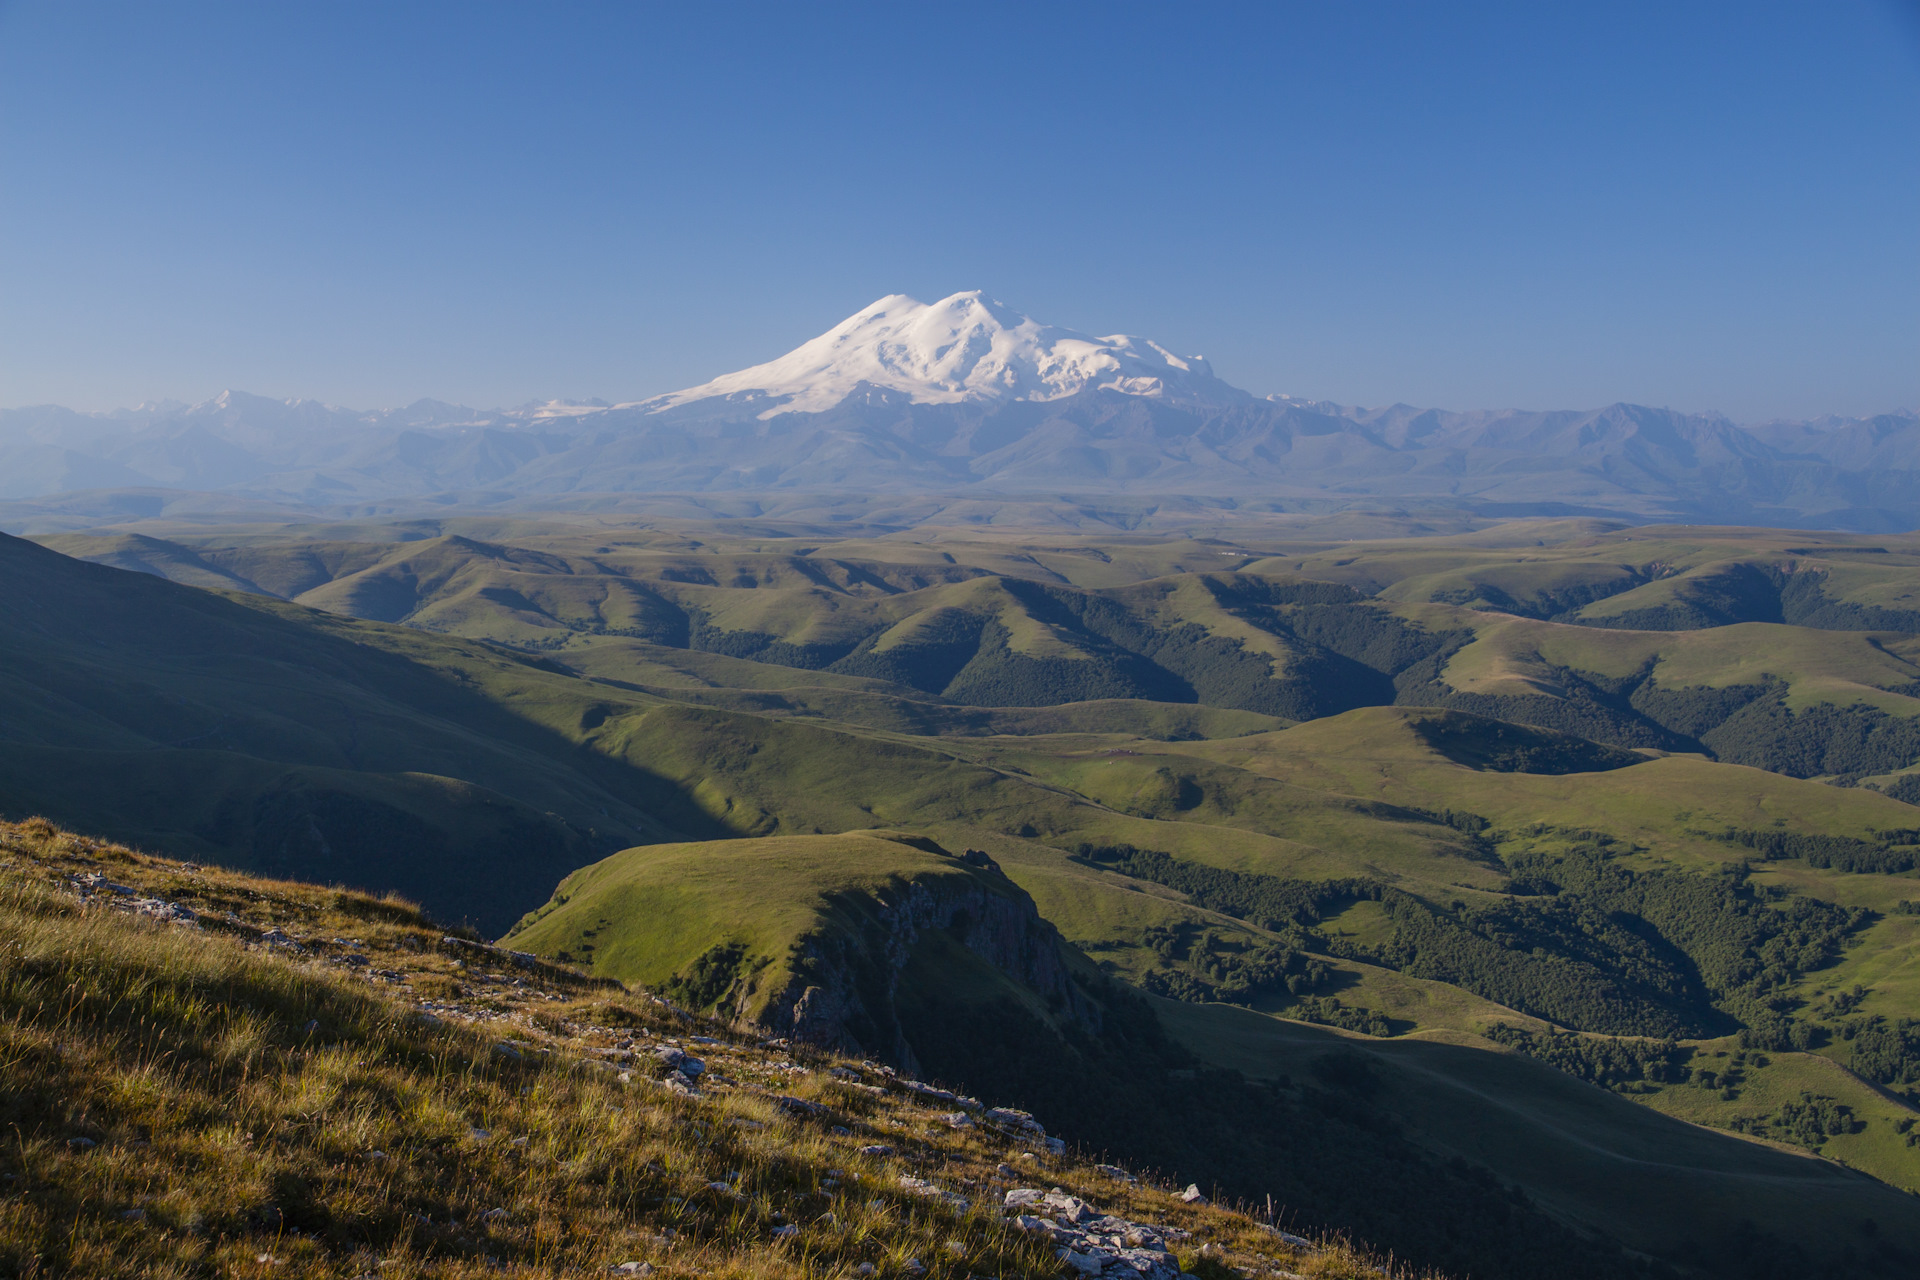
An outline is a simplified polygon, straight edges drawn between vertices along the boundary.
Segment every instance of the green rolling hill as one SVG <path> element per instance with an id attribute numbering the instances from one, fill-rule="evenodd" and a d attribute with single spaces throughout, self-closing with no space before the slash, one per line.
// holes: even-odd
<path id="1" fill-rule="evenodd" d="M 1284 1021 L 1224 1003 L 1163 1000 L 1135 1007 L 1044 924 L 1031 899 L 983 858 L 975 866 L 922 838 L 880 831 L 631 848 L 572 876 L 505 941 L 659 989 L 691 1005 L 847 1048 L 883 1045 L 897 1061 L 1016 1098 L 1044 1114 L 1073 1117 L 1077 1130 L 1225 1180 L 1284 1187 L 1289 1196 L 1315 1195 L 1287 1172 L 1303 1141 L 1327 1142 L 1328 1131 L 1279 1141 L 1246 1117 L 1261 1143 L 1198 1146 L 1142 1119 L 1169 1115 L 1211 1136 L 1219 1098 L 1167 1087 L 1164 1072 L 1195 1076 L 1134 1021 L 1146 1006 L 1184 1049 L 1270 1089 L 1265 1107 L 1294 1127 L 1329 1130 L 1327 1117 L 1307 1121 L 1297 1106 L 1328 1087 L 1347 1109 L 1329 1127 L 1342 1149 L 1321 1149 L 1316 1175 L 1339 1180 L 1374 1154 L 1350 1125 L 1396 1135 L 1425 1161 L 1469 1160 L 1593 1235 L 1680 1263 L 1731 1259 L 1763 1247 L 1760 1233 L 1737 1227 L 1734 1206 L 1820 1257 L 1859 1249 L 1858 1220 L 1872 1216 L 1894 1248 L 1920 1247 L 1920 1209 L 1910 1197 L 1829 1162 L 1696 1126 L 1583 1083 L 1523 1054 L 1498 1052 L 1478 1037 L 1436 1030 L 1382 1039 Z M 1459 1014 L 1527 1020 L 1486 1004 Z M 1011 1060 L 994 1046 L 1017 1029 L 1020 1050 Z M 1161 900 L 1133 891 L 1107 888 L 1094 894 Z M 1717 1224 L 1703 1233 L 1699 1213 L 1710 1204 Z M 1422 1214 L 1432 1195 L 1414 1198 L 1411 1217 Z M 1170 901 L 1164 920 L 1193 912 Z M 1042 911 L 1054 907 L 1058 894 L 1040 893 Z M 1133 1131 L 1121 1140 L 1116 1108 Z"/>
<path id="2" fill-rule="evenodd" d="M 849 721 L 911 733 L 967 732 L 978 712 L 954 717 L 930 706 L 1023 707 L 1092 702 L 1185 704 L 1299 721 L 1384 704 L 1444 706 L 1578 734 L 1614 745 L 1699 753 L 1802 777 L 1838 777 L 1920 797 L 1920 784 L 1900 781 L 1920 758 L 1919 543 L 1757 530 L 1625 529 L 1592 521 L 1523 522 L 1476 534 L 1290 547 L 1256 535 L 1198 541 L 1057 534 L 1024 540 L 980 529 L 834 538 L 817 527 L 706 530 L 473 521 L 232 533 L 52 535 L 47 543 L 73 554 L 201 585 L 261 591 L 330 611 L 544 652 L 571 670 L 617 684 L 723 708 Z M 812 672 L 800 681 L 765 669 Z"/>
<path id="3" fill-rule="evenodd" d="M 1483 1171 L 1565 1225 L 1707 1274 L 1770 1275 L 1755 1259 L 1789 1236 L 1806 1254 L 1782 1275 L 1906 1265 L 1908 1191 L 1920 1191 L 1920 932 L 1920 637 L 1894 625 L 1920 558 L 1904 540 L 1538 523 L 1447 537 L 1312 544 L 1248 526 L 1215 540 L 903 529 L 476 522 L 63 535 L 42 545 L 1 538 L 0 815 L 40 814 L 183 858 L 403 894 L 528 948 L 650 986 L 729 1019 L 818 1036 L 1051 1112 L 1088 1139 L 1263 1194 L 1280 1176 L 1261 1151 L 1304 1142 L 1337 1186 L 1352 1125 Z M 1204 1151 L 1171 1124 L 1148 1133 L 1112 1127 L 1115 1107 L 1165 1111 L 1221 1145 Z M 1308 1136 L 1231 1137 L 1234 1109 L 1265 1107 Z M 1168 1079 L 1236 1071 L 1199 1112 Z M 935 923 L 890 946 L 903 903 L 930 903 Z M 1018 964 L 984 940 L 992 919 L 1027 940 Z"/>

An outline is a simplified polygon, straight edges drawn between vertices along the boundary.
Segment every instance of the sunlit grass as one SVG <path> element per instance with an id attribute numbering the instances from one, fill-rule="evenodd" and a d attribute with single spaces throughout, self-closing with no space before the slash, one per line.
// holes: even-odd
<path id="1" fill-rule="evenodd" d="M 459 975 L 431 924 L 405 903 L 182 866 L 72 837 L 39 822 L 0 827 L 0 1275 L 436 1276 L 581 1274 L 636 1260 L 670 1274 L 739 1277 L 925 1276 L 930 1280 L 1060 1273 L 1050 1246 L 1003 1223 L 996 1166 L 1020 1148 L 987 1130 L 952 1131 L 896 1093 L 877 1097 L 834 1080 L 810 1057 L 798 1071 L 778 1067 L 788 1057 L 639 997 L 549 969 L 510 1020 L 488 1025 L 421 1018 L 413 994 L 329 964 L 318 944 L 294 956 L 261 947 L 247 923 L 273 920 L 311 940 L 352 936 L 379 966 L 406 967 L 414 992 L 452 990 Z M 1246 1266 L 1324 1276 L 1361 1275 L 1359 1258 L 1345 1250 L 1292 1254 L 1241 1217 L 1179 1204 L 1163 1189 L 1134 1187 L 1114 1210 L 1184 1226 Z M 729 1041 L 700 1051 L 740 1082 L 691 1100 L 657 1087 L 650 1055 L 625 1064 L 629 1080 L 589 1057 L 616 1038 L 706 1033 Z M 153 923 L 69 892 L 73 873 L 101 868 L 120 881 L 195 904 L 206 928 Z M 1028 1179 L 1111 1200 L 1115 1185 L 1069 1158 L 1030 1168 Z M 911 1194 L 899 1182 L 908 1171 L 968 1198 L 964 1208 Z M 768 1094 L 803 1096 L 829 1109 L 819 1118 L 799 1118 Z M 860 1156 L 858 1147 L 881 1140 L 899 1157 Z"/>

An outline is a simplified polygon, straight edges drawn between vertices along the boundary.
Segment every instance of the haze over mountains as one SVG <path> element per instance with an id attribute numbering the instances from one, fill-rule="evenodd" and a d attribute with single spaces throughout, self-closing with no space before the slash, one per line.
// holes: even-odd
<path id="1" fill-rule="evenodd" d="M 1446 509 L 1486 516 L 1567 514 L 1879 531 L 1909 528 L 1920 493 L 1920 416 L 1912 412 L 1743 426 L 1719 416 L 1624 404 L 1589 410 L 1455 412 L 1398 405 L 1377 409 L 1248 394 L 1215 377 L 1207 362 L 1128 335 L 1097 338 L 1041 324 L 974 291 L 927 305 L 898 294 L 882 299 L 779 359 L 664 396 L 623 404 L 555 402 L 488 411 L 424 400 L 399 409 L 364 411 L 229 392 L 209 401 L 88 414 L 49 405 L 0 411 L 0 498 L 20 503 L 78 491 L 179 490 L 293 508 L 593 505 L 593 495 L 820 490 L 946 493 L 1200 495 L 1267 510 Z"/>

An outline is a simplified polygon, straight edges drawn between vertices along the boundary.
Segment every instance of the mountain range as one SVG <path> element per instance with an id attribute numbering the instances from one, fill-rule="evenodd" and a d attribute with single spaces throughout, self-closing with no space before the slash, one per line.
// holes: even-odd
<path id="1" fill-rule="evenodd" d="M 1135 336 L 1094 337 L 1039 323 L 973 291 L 930 303 L 889 295 L 780 358 L 664 396 L 621 404 L 553 402 L 487 411 L 425 400 L 397 409 L 365 411 L 230 392 L 196 405 L 168 403 L 100 414 L 43 405 L 0 412 L 0 520 L 56 495 L 162 489 L 207 495 L 205 510 L 241 503 L 295 510 L 588 506 L 602 495 L 820 490 L 903 493 L 1202 495 L 1265 510 L 1415 509 L 1463 511 L 1483 516 L 1568 515 L 1884 531 L 1909 529 L 1920 494 L 1920 413 L 1739 425 L 1721 416 L 1626 404 L 1587 410 L 1457 412 L 1400 405 L 1371 409 L 1277 396 L 1260 399 L 1217 378 L 1207 362 Z"/>

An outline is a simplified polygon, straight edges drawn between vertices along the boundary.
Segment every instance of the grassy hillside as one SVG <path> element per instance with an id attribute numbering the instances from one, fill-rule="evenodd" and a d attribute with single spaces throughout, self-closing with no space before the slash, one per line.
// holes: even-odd
<path id="1" fill-rule="evenodd" d="M 1301 720 L 1370 705 L 1440 705 L 1578 734 L 1618 745 L 1692 751 L 1801 777 L 1838 777 L 1920 797 L 1920 784 L 1898 781 L 1920 761 L 1920 670 L 1909 651 L 1920 628 L 1920 542 L 1762 530 L 1626 529 L 1591 521 L 1535 521 L 1451 536 L 1286 546 L 1285 522 L 1248 520 L 1219 540 L 936 529 L 847 537 L 802 524 L 780 538 L 763 522 L 588 527 L 477 521 L 220 534 L 55 535 L 49 542 L 75 554 L 203 585 L 265 590 L 328 610 L 548 652 L 596 678 L 753 713 L 816 716 L 912 733 L 965 732 L 929 705 L 1015 707 L 1117 699 L 1202 705 Z M 798 683 L 758 674 L 726 659 L 822 673 Z"/>
<path id="2" fill-rule="evenodd" d="M 1883 1244 L 1888 1212 L 1905 1222 L 1912 1199 L 1865 1176 L 1782 1145 L 1732 1142 L 1710 1130 L 1672 1122 L 1662 1114 L 1514 1055 L 1490 1053 L 1484 1041 L 1433 1034 L 1389 1041 L 1349 1036 L 1344 1046 L 1373 1106 L 1404 1124 L 1433 1149 L 1492 1164 L 1542 1205 L 1575 1221 L 1624 1232 L 1632 1246 L 1724 1274 L 1762 1276 L 1818 1273 L 1824 1258 L 1849 1255 L 1863 1272 Z M 1324 1054 L 1327 1031 L 1300 1027 L 1230 1007 L 1157 1003 L 1162 1018 L 1204 1057 L 1257 1076 L 1300 1075 Z M 1747 1223 L 1715 1236 L 1714 1221 Z M 1762 1243 L 1756 1223 L 1776 1239 Z"/>
<path id="3" fill-rule="evenodd" d="M 889 946 L 907 945 L 930 921 L 913 922 L 914 907 L 944 898 L 965 898 L 971 915 L 984 916 L 981 904 L 995 899 L 1018 911 L 1026 897 L 1005 878 L 960 859 L 925 837 L 881 831 L 642 847 L 623 852 L 568 876 L 547 905 L 525 917 L 504 941 L 535 951 L 587 963 L 595 973 L 672 991 L 692 1007 L 724 1009 L 738 1018 L 765 1022 L 775 1001 L 797 999 L 797 984 L 832 980 L 819 963 L 821 950 L 857 952 L 857 979 L 884 960 Z M 964 952 L 959 970 L 944 976 L 955 983 L 1012 989 L 989 965 Z M 849 990 L 846 999 L 866 998 L 875 1006 L 862 1010 L 868 1025 L 897 1021 L 885 992 Z M 871 1049 L 891 1048 L 891 1033 L 879 1044 L 870 1029 L 861 1037 Z M 1051 936 L 1035 916 L 1031 923 L 1044 947 Z"/>
<path id="4" fill-rule="evenodd" d="M 107 550 L 136 575 L 0 539 L 0 579 L 20 605 L 0 618 L 0 813 L 49 813 L 183 858 L 407 895 L 496 934 L 524 915 L 518 942 L 743 1020 L 775 1020 L 1050 1111 L 1088 1142 L 1287 1203 L 1380 1241 L 1416 1240 L 1434 1265 L 1540 1274 L 1488 1243 L 1442 1245 L 1437 1207 L 1404 1222 L 1343 1215 L 1366 1182 L 1397 1161 L 1466 1157 L 1560 1218 L 1681 1260 L 1691 1213 L 1747 1274 L 1767 1275 L 1737 1225 L 1754 1187 L 1787 1187 L 1790 1202 L 1762 1210 L 1808 1245 L 1797 1275 L 1872 1245 L 1836 1161 L 1894 1188 L 1920 1188 L 1920 977 L 1909 971 L 1920 908 L 1916 635 L 1890 628 L 1913 547 L 1758 531 L 1624 530 L 1576 522 L 1380 544 L 1288 545 L 984 531 L 524 525 L 309 530 L 123 539 Z M 1743 581 L 1761 604 L 1678 630 L 1609 609 L 1725 603 Z M 1663 1216 L 1668 1174 L 1628 1175 L 1660 1133 L 1705 1206 Z M 1427 1204 L 1485 1205 L 1447 1179 Z M 1240 1071 L 1197 1091 L 1179 1072 Z M 1004 874 L 947 856 L 982 849 Z"/>
<path id="5" fill-rule="evenodd" d="M 0 811 L 94 820 L 107 832 L 191 857 L 406 892 L 452 916 L 468 916 L 495 933 L 544 899 L 563 875 L 609 849 L 647 840 L 789 830 L 837 830 L 915 813 L 1001 815 L 1012 828 L 1076 803 L 937 749 L 680 704 L 578 678 L 539 659 L 497 647 L 345 618 L 251 595 L 221 595 L 68 559 L 17 539 L 0 538 L 0 581 L 15 604 L 0 620 Z M 886 781 L 870 796 L 847 791 L 849 769 Z"/>
<path id="6" fill-rule="evenodd" d="M 1877 1246 L 1906 1249 L 1919 1241 L 1920 1211 L 1908 1197 L 1831 1162 L 1678 1122 L 1478 1037 L 1432 1032 L 1383 1040 L 1285 1021 L 1223 1004 L 1158 1000 L 1150 1014 L 1202 1059 L 1269 1083 L 1264 1107 L 1288 1118 L 1285 1139 L 1243 1114 L 1260 1141 L 1254 1152 L 1188 1152 L 1179 1166 L 1206 1159 L 1225 1186 L 1272 1186 L 1305 1146 L 1320 1177 L 1345 1181 L 1386 1133 L 1433 1157 L 1466 1159 L 1582 1228 L 1671 1260 L 1708 1262 L 1708 1274 L 1746 1274 L 1746 1252 L 1780 1248 L 1739 1223 L 1755 1213 L 1804 1252 L 1791 1275 L 1817 1270 L 1819 1258 L 1849 1253 L 1870 1269 L 1857 1222 L 1875 1216 Z M 992 884 L 996 876 L 883 832 L 629 850 L 570 878 L 548 909 L 524 922 L 511 941 L 548 955 L 590 956 L 595 973 L 637 975 L 781 1030 L 786 1024 L 769 993 L 795 990 L 785 965 L 840 948 L 851 932 L 894 939 L 892 1000 L 911 1053 L 948 1079 L 1004 1091 L 1142 1159 L 1180 1151 L 1183 1144 L 1141 1122 L 1142 1111 L 1172 1112 L 1194 1126 L 1211 1127 L 1211 1113 L 1150 1069 L 1172 1051 L 1130 1016 L 1128 1003 L 1081 968 L 1074 983 L 1099 1021 L 1073 1014 L 1074 998 L 1045 1000 L 989 963 L 992 943 L 963 923 L 902 935 L 888 917 L 903 914 L 914 882 L 928 877 Z M 1154 928 L 1199 914 L 1188 904 L 1116 885 L 1074 889 L 1074 897 L 1108 899 L 1098 913 L 1106 929 Z M 1455 999 L 1442 1016 L 1541 1027 L 1510 1010 Z M 1275 942 L 1276 935 L 1215 914 L 1213 933 Z M 1340 1121 L 1296 1109 L 1301 1098 L 1330 1087 Z M 721 975 L 701 943 L 712 938 L 740 946 Z M 990 1047 L 1021 1026 L 1018 1058 L 1004 1062 Z M 1380 971 L 1385 987 L 1427 985 L 1429 1002 L 1445 989 Z M 1097 1118 L 1120 1108 L 1131 1117 L 1126 1138 Z M 814 986 L 809 1001 L 846 1001 L 846 994 Z M 1240 1092 L 1222 1080 L 1207 1090 L 1213 1102 Z M 1711 1260 L 1723 1250 L 1742 1260 L 1730 1269 Z M 1060 895 L 1043 891 L 1037 899 L 1049 913 Z M 1894 1129 L 1875 1111 L 1870 1127 Z M 1350 1123 L 1375 1135 L 1362 1143 Z"/>
<path id="7" fill-rule="evenodd" d="M 1178 1200 L 1163 1182 L 1116 1180 L 1076 1151 L 1054 1156 L 1018 1126 L 946 1123 L 954 1104 L 909 1093 L 889 1074 L 698 1021 L 636 991 L 446 938 L 408 903 L 194 868 L 31 824 L 0 826 L 0 1057 L 8 1070 L 0 1107 L 11 1140 L 0 1154 L 0 1266 L 13 1275 L 559 1276 L 609 1271 L 732 1277 L 1049 1275 L 1058 1269 L 1051 1242 L 1009 1224 L 998 1203 L 1008 1187 L 1056 1185 L 1176 1240 L 1177 1264 L 1208 1277 L 1269 1270 L 1332 1278 L 1375 1274 L 1376 1259 L 1346 1243 L 1292 1244 L 1244 1216 Z M 693 1051 L 707 1067 L 690 1090 L 654 1051 Z M 157 894 L 198 920 L 169 924 L 127 908 Z"/>

